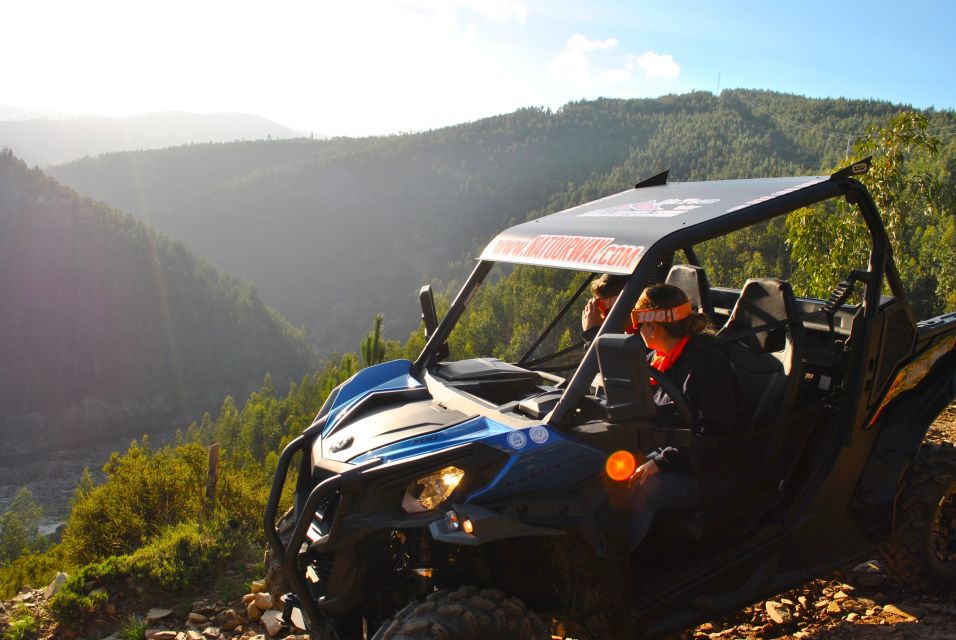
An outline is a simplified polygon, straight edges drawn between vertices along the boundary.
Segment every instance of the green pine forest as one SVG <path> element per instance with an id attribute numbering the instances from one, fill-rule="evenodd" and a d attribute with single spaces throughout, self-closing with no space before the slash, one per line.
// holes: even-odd
<path id="1" fill-rule="evenodd" d="M 874 155 L 873 169 L 864 179 L 882 212 L 918 318 L 956 308 L 956 113 L 920 112 L 879 102 L 811 99 L 756 91 L 725 91 L 719 98 L 703 92 L 650 100 L 603 100 L 570 104 L 555 113 L 535 108 L 431 132 L 361 140 L 289 141 L 194 146 L 89 159 L 52 170 L 58 180 L 156 225 L 225 269 L 243 263 L 241 274 L 256 283 L 264 299 L 304 326 L 314 346 L 328 350 L 322 366 L 286 387 L 268 375 L 255 393 L 226 396 L 217 409 L 180 429 L 175 445 L 157 446 L 142 438 L 105 462 L 99 483 L 88 473 L 75 491 L 63 538 L 55 544 L 36 535 L 37 505 L 23 490 L 0 521 L 0 596 L 9 596 L 24 585 L 41 586 L 59 569 L 74 575 L 52 606 L 62 624 L 79 629 L 105 606 L 102 589 L 189 595 L 213 590 L 224 598 L 234 596 L 242 581 L 261 575 L 261 515 L 279 452 L 310 423 L 330 390 L 364 366 L 396 357 L 415 358 L 423 343 L 412 293 L 425 281 L 438 284 L 440 310 L 446 307 L 484 241 L 503 226 L 622 190 L 666 166 L 681 180 L 828 173 L 859 157 Z M 712 284 L 738 286 L 749 276 L 776 275 L 790 279 L 798 293 L 825 297 L 846 272 L 866 260 L 862 224 L 842 205 L 796 211 L 785 219 L 697 247 Z M 529 268 L 507 269 L 480 290 L 450 343 L 453 358 L 486 355 L 515 359 L 580 283 L 580 274 Z M 82 211 L 144 234 L 143 246 L 160 245 L 202 273 L 217 273 L 183 247 L 26 169 L 7 154 L 5 175 L 39 183 Z M 220 480 L 213 500 L 205 498 L 206 446 L 221 445 Z M 558 349 L 577 339 L 573 315 L 541 349 Z M 218 273 L 237 291 L 252 291 L 238 281 Z M 285 342 L 292 353 L 304 353 L 301 342 Z M 256 357 L 265 358 L 263 347 L 245 343 Z M 287 324 L 277 324 L 281 336 L 295 336 Z"/>
<path id="2" fill-rule="evenodd" d="M 870 123 L 886 123 L 902 107 L 885 102 L 813 99 L 770 92 L 734 90 L 715 95 L 705 92 L 638 100 L 607 99 L 570 103 L 556 111 L 533 108 L 431 131 L 363 139 L 293 140 L 183 146 L 171 149 L 105 155 L 51 168 L 51 175 L 77 191 L 137 217 L 188 246 L 220 268 L 255 283 L 264 301 L 304 329 L 317 352 L 326 355 L 352 349 L 374 313 L 384 312 L 392 335 L 406 335 L 419 321 L 414 293 L 422 283 L 435 282 L 442 288 L 464 277 L 474 256 L 493 234 L 511 223 L 624 190 L 639 180 L 669 169 L 672 181 L 812 174 L 846 164 L 848 144 L 864 136 Z M 952 132 L 956 119 L 953 112 L 927 112 L 929 130 Z M 951 175 L 956 156 L 952 134 L 944 142 L 938 162 Z"/>
<path id="3" fill-rule="evenodd" d="M 0 309 L 0 435 L 4 440 L 4 456 L 38 449 L 88 445 L 97 438 L 115 438 L 117 432 L 138 435 L 213 406 L 227 393 L 249 393 L 269 371 L 284 385 L 314 368 L 315 355 L 300 331 L 263 304 L 252 286 L 217 269 L 191 252 L 182 242 L 170 240 L 129 216 L 78 195 L 5 151 L 0 154 Z"/>

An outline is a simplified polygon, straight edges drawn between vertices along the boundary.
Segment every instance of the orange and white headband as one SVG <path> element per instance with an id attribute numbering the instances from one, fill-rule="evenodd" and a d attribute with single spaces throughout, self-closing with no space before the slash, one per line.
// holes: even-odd
<path id="1" fill-rule="evenodd" d="M 692 312 L 692 308 L 690 302 L 686 302 L 679 305 L 667 308 L 647 309 L 632 309 L 631 314 L 631 319 L 634 326 L 650 322 L 668 323 L 680 321 L 690 316 Z"/>

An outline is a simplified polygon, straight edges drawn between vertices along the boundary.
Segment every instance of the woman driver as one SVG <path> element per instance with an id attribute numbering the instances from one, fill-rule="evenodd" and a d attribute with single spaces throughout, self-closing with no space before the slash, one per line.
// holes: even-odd
<path id="1" fill-rule="evenodd" d="M 647 357 L 650 365 L 672 381 L 683 394 L 695 420 L 694 431 L 698 436 L 728 433 L 737 430 L 738 418 L 737 388 L 730 363 L 720 349 L 711 344 L 714 336 L 704 331 L 708 323 L 706 315 L 694 312 L 685 293 L 677 287 L 661 284 L 645 289 L 632 312 L 632 319 L 650 352 Z M 650 453 L 629 480 L 633 510 L 629 535 L 631 549 L 636 548 L 646 535 L 657 509 L 697 510 L 706 507 L 708 502 L 728 494 L 740 470 L 732 459 L 712 450 L 705 454 L 695 449 L 679 450 L 673 447 L 666 447 Z M 680 427 L 677 411 L 666 411 L 674 402 L 655 381 L 654 402 L 664 410 L 665 426 Z"/>

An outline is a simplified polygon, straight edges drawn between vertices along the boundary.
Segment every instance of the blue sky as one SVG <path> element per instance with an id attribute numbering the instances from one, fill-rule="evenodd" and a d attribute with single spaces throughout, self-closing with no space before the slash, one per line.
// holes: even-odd
<path id="1" fill-rule="evenodd" d="M 648 97 L 699 90 L 734 88 L 766 89 L 817 97 L 872 98 L 921 107 L 956 109 L 956 48 L 952 31 L 956 21 L 956 1 L 839 3 L 810 1 L 652 2 L 533 0 L 276 0 L 267 3 L 254 0 L 33 0 L 7 4 L 0 12 L 6 29 L 0 43 L 0 56 L 7 61 L 0 89 L 0 104 L 71 113 L 123 115 L 165 110 L 254 113 L 299 130 L 344 135 L 363 135 L 429 129 L 532 106 L 559 107 L 569 101 L 597 97 Z"/>

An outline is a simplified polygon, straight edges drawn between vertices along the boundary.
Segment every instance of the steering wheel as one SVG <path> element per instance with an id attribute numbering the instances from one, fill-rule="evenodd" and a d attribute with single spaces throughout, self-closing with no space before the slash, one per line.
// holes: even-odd
<path id="1" fill-rule="evenodd" d="M 648 367 L 649 375 L 661 388 L 673 403 L 685 427 L 692 429 L 696 426 L 696 421 L 690 408 L 688 401 L 683 393 L 671 379 L 653 367 Z"/>

